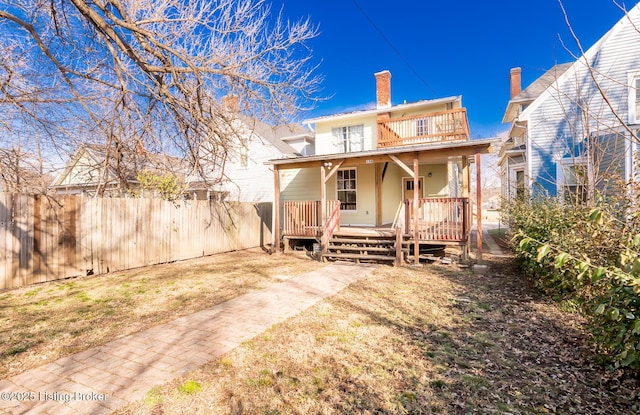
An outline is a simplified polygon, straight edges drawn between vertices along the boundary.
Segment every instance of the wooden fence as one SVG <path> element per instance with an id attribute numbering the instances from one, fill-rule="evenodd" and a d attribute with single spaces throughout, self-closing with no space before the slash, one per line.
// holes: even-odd
<path id="1" fill-rule="evenodd" d="M 63 196 L 51 197 L 35 195 L 0 193 L 0 289 L 15 288 L 36 283 L 83 275 L 99 274 L 265 245 L 271 243 L 272 203 L 225 203 L 209 201 L 191 201 L 170 202 L 152 199 L 110 198 L 91 198 L 80 196 Z"/>

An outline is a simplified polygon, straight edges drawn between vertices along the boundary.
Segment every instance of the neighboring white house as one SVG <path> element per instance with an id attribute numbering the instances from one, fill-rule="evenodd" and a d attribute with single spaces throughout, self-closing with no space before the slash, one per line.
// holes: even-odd
<path id="1" fill-rule="evenodd" d="M 640 127 L 640 3 L 631 9 L 622 19 L 579 58 L 575 62 L 555 66 L 523 91 L 520 91 L 520 68 L 511 70 L 511 97 L 503 121 L 511 124 L 508 136 L 504 139 L 500 155 L 500 164 L 503 177 L 503 195 L 509 200 L 525 189 L 534 195 L 544 193 L 564 199 L 573 198 L 584 200 L 595 195 L 596 190 L 607 191 L 607 177 L 616 176 L 627 181 L 636 177 L 638 170 L 634 157 L 638 149 L 637 132 Z"/>
<path id="2" fill-rule="evenodd" d="M 223 166 L 218 165 L 209 168 L 205 182 L 211 183 L 208 187 L 210 192 L 214 190 L 229 200 L 244 202 L 273 202 L 273 167 L 265 164 L 268 160 L 288 158 L 310 155 L 314 155 L 314 135 L 312 131 L 298 124 L 279 125 L 274 127 L 256 119 L 242 115 L 238 110 L 237 99 L 233 96 L 228 96 L 222 101 L 231 114 L 229 124 L 233 130 L 234 142 L 228 148 L 225 161 Z M 197 191 L 197 198 L 203 198 L 208 189 L 201 189 Z M 195 177 L 192 182 L 199 180 Z"/>
<path id="3" fill-rule="evenodd" d="M 293 124 L 274 127 L 255 119 L 238 115 L 234 127 L 242 142 L 231 148 L 224 166 L 224 174 L 220 175 L 219 171 L 212 171 L 213 179 L 222 178 L 221 182 L 213 186 L 216 191 L 225 194 L 225 199 L 246 202 L 270 202 L 274 201 L 273 180 L 273 168 L 265 164 L 267 160 L 288 158 L 314 154 L 314 139 L 313 132 L 299 125 Z"/>

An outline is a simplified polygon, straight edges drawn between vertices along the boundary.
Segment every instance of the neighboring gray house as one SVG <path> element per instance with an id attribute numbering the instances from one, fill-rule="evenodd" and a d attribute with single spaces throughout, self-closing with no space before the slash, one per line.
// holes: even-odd
<path id="1" fill-rule="evenodd" d="M 640 5 L 636 5 L 626 15 L 575 62 L 554 66 L 524 90 L 520 90 L 520 68 L 511 69 L 511 97 L 502 122 L 511 124 L 508 134 L 503 140 L 499 163 L 502 174 L 502 194 L 508 201 L 522 192 L 544 193 L 564 199 L 573 198 L 584 200 L 594 196 L 596 190 L 606 191 L 607 178 L 615 176 L 628 181 L 637 177 L 638 167 L 634 157 L 638 149 L 637 139 L 632 139 L 640 127 Z"/>

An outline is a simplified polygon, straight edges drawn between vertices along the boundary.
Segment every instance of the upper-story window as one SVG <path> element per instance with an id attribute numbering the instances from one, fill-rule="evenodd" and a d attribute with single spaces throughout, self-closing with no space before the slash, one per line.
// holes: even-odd
<path id="1" fill-rule="evenodd" d="M 628 122 L 631 124 L 640 124 L 640 70 L 635 72 L 629 73 L 628 80 Z"/>
<path id="2" fill-rule="evenodd" d="M 239 159 L 240 167 L 243 168 L 247 168 L 248 166 L 248 141 L 246 138 L 242 138 L 240 143 L 239 152 Z"/>
<path id="3" fill-rule="evenodd" d="M 417 118 L 415 121 L 416 132 L 416 136 L 424 136 L 429 134 L 429 118 L 425 117 L 423 118 Z"/>
<path id="4" fill-rule="evenodd" d="M 344 127 L 332 128 L 332 134 L 335 148 L 338 153 L 361 151 L 363 150 L 363 125 L 353 125 Z"/>

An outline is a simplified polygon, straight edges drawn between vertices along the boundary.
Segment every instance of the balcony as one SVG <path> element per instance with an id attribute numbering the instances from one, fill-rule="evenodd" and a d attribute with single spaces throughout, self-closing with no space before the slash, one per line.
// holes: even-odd
<path id="1" fill-rule="evenodd" d="M 395 118 L 383 119 L 378 120 L 378 135 L 377 148 L 384 148 L 456 141 L 469 141 L 469 127 L 465 108 L 460 108 L 440 112 Z"/>

